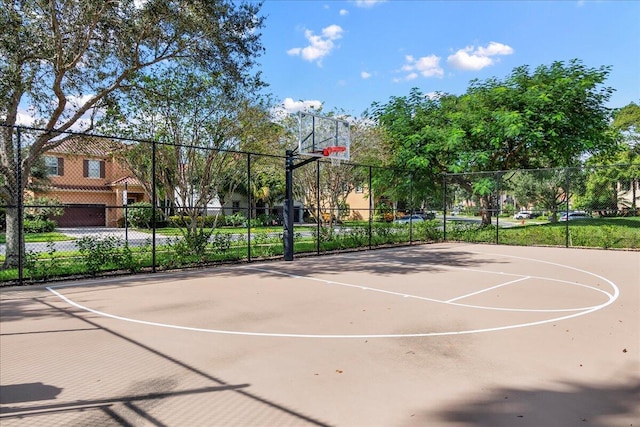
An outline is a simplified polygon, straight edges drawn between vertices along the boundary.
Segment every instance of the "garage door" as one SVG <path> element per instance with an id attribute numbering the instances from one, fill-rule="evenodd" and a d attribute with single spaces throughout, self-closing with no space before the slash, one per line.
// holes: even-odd
<path id="1" fill-rule="evenodd" d="M 89 206 L 83 205 L 70 205 L 64 208 L 64 214 L 56 220 L 58 227 L 75 227 L 98 226 L 105 226 L 105 205 L 96 206 L 96 205 Z"/>

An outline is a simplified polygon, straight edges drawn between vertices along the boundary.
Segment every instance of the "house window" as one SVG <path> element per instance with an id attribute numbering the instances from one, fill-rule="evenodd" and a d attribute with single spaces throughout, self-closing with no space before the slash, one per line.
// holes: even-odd
<path id="1" fill-rule="evenodd" d="M 52 176 L 63 176 L 63 158 L 47 156 L 44 159 L 45 163 L 45 167 L 47 175 Z"/>
<path id="2" fill-rule="evenodd" d="M 89 178 L 105 178 L 105 162 L 98 160 L 84 160 L 83 165 L 83 176 Z"/>
<path id="3" fill-rule="evenodd" d="M 240 201 L 232 201 L 232 213 L 239 213 L 240 211 Z"/>
<path id="4" fill-rule="evenodd" d="M 363 193 L 364 191 L 362 186 L 356 186 L 355 188 L 355 192 L 358 193 Z"/>

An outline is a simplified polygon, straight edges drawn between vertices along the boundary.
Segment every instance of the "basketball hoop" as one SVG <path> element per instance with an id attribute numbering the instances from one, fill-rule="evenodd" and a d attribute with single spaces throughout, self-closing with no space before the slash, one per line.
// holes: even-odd
<path id="1" fill-rule="evenodd" d="M 335 167 L 340 165 L 343 158 L 339 155 L 347 150 L 345 146 L 331 146 L 323 149 L 322 151 L 322 155 L 329 158 L 331 162 L 331 166 Z"/>
<path id="2" fill-rule="evenodd" d="M 345 152 L 347 147 L 343 146 L 329 146 L 331 147 L 327 147 L 322 150 L 322 154 L 326 157 L 331 156 L 331 154 Z"/>
<path id="3" fill-rule="evenodd" d="M 350 125 L 348 121 L 339 119 L 332 117 L 320 116 L 303 112 L 298 113 L 300 130 L 299 131 L 298 154 L 304 156 L 310 156 L 322 158 L 329 158 L 334 166 L 342 161 L 350 161 Z M 340 160 L 333 160 L 337 158 Z"/>

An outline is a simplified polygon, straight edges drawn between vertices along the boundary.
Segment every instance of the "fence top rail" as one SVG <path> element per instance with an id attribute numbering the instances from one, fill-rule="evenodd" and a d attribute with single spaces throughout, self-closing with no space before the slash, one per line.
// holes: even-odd
<path id="1" fill-rule="evenodd" d="M 496 175 L 517 172 L 539 172 L 546 171 L 569 170 L 599 169 L 602 168 L 618 168 L 622 167 L 637 168 L 640 170 L 640 165 L 628 163 L 614 163 L 616 164 L 600 165 L 586 165 L 564 166 L 541 168 L 515 169 L 499 170 L 485 171 L 463 172 L 452 173 L 446 172 L 442 174 L 446 177 L 466 176 L 473 175 Z"/>
<path id="2" fill-rule="evenodd" d="M 95 133 L 91 133 L 72 131 L 67 130 L 63 131 L 55 129 L 50 129 L 21 125 L 12 125 L 5 123 L 0 123 L 0 127 L 10 128 L 23 130 L 61 135 L 69 135 L 109 139 L 119 141 L 125 141 L 150 144 L 169 145 L 174 145 L 186 148 L 203 149 L 234 154 L 251 155 L 265 157 L 278 158 L 286 160 L 286 155 L 269 154 L 239 150 L 220 148 L 209 148 L 183 144 L 172 144 L 165 142 L 152 140 L 148 139 L 125 136 L 117 136 Z M 346 165 L 360 167 L 368 167 L 376 169 L 382 169 L 410 173 L 417 173 L 409 169 L 398 168 L 380 165 L 373 165 L 350 162 L 342 162 L 341 165 Z M 320 159 L 320 163 L 330 163 L 329 160 Z"/>

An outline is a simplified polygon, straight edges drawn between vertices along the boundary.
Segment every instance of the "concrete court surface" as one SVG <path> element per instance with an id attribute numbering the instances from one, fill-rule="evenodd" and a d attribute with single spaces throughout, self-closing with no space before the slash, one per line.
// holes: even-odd
<path id="1" fill-rule="evenodd" d="M 271 262 L 255 263 L 167 273 L 49 284 L 45 286 L 1 289 L 0 295 L 0 426 L 560 426 L 640 426 L 640 252 L 454 244 L 435 244 Z"/>

